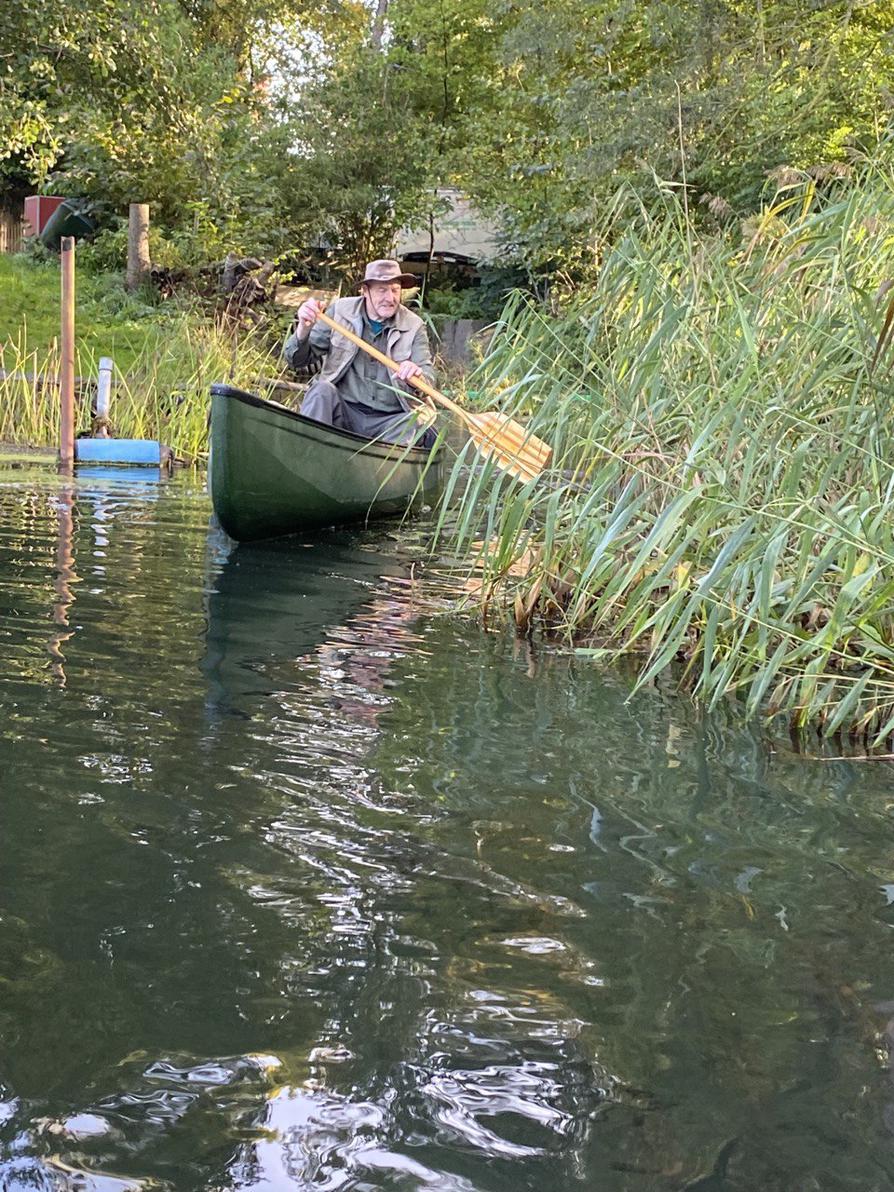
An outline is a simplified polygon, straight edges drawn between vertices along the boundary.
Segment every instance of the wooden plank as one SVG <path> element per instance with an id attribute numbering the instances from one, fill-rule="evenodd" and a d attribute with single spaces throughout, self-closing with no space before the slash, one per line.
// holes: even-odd
<path id="1" fill-rule="evenodd" d="M 36 373 L 13 370 L 6 370 L 0 369 L 0 381 L 15 381 L 40 387 L 51 387 L 58 388 L 61 383 L 59 374 Z M 89 383 L 87 379 L 80 377 L 75 377 L 75 386 L 82 386 Z"/>
<path id="2" fill-rule="evenodd" d="M 24 218 L 19 214 L 5 210 L 0 210 L 0 252 L 13 253 L 21 251 L 23 245 L 24 231 Z"/>

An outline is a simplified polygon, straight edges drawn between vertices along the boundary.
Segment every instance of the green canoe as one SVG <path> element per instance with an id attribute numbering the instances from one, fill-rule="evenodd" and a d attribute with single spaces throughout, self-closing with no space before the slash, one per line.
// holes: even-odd
<path id="1" fill-rule="evenodd" d="M 409 509 L 433 502 L 442 484 L 442 464 L 437 454 L 421 448 L 406 448 L 367 439 L 315 421 L 275 403 L 224 384 L 212 384 L 209 483 L 213 507 L 222 528 L 236 541 L 253 541 L 308 529 L 405 513 Z"/>

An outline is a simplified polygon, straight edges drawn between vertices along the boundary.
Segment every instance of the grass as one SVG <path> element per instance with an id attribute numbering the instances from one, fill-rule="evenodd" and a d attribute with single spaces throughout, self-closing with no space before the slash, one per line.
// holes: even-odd
<path id="1" fill-rule="evenodd" d="M 135 361 L 163 340 L 169 320 L 162 310 L 150 300 L 126 294 L 117 275 L 96 276 L 79 269 L 77 279 L 78 292 L 77 331 L 79 347 L 86 357 L 111 356 L 122 373 L 128 373 Z M 51 351 L 58 340 L 60 324 L 60 287 L 59 268 L 57 262 L 36 262 L 23 255 L 0 255 L 0 345 L 15 344 L 17 352 L 26 355 Z"/>
<path id="2" fill-rule="evenodd" d="M 127 295 L 117 275 L 96 276 L 80 270 L 77 279 L 77 376 L 96 378 L 99 356 L 111 356 L 117 368 L 111 411 L 114 433 L 119 437 L 162 439 L 182 458 L 200 461 L 207 452 L 208 393 L 210 382 L 224 380 L 250 387 L 253 378 L 278 372 L 278 361 L 267 347 L 243 336 L 237 341 L 232 332 L 218 322 L 176 303 L 156 304 L 149 298 Z M 0 441 L 27 446 L 49 446 L 58 443 L 58 388 L 51 382 L 59 373 L 59 267 L 55 262 L 37 263 L 21 256 L 0 256 L 0 370 L 17 375 L 0 380 Z M 91 388 L 85 385 L 78 401 L 76 429 L 90 431 L 92 421 L 89 403 Z"/>
<path id="3" fill-rule="evenodd" d="M 881 743 L 894 732 L 894 442 L 889 342 L 894 312 L 894 174 L 884 159 L 867 164 L 861 176 L 821 198 L 809 177 L 780 191 L 741 233 L 699 235 L 673 198 L 615 234 L 595 282 L 552 315 L 519 297 L 506 309 L 474 385 L 555 445 L 555 466 L 547 478 L 521 487 L 487 465 L 465 474 L 458 463 L 448 484 L 459 505 L 449 516 L 459 547 L 481 575 L 481 604 L 506 610 L 523 634 L 541 626 L 595 657 L 633 656 L 642 686 L 669 670 L 709 706 L 735 695 L 752 714 L 787 715 L 795 727 L 817 724 L 825 733 L 852 732 Z"/>

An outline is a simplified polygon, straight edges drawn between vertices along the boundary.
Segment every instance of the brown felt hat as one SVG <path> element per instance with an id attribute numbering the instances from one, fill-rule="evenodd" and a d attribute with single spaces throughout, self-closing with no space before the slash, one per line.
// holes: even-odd
<path id="1" fill-rule="evenodd" d="M 367 264 L 362 283 L 373 282 L 400 282 L 402 288 L 410 288 L 419 285 L 419 279 L 411 274 L 401 272 L 400 264 L 396 260 L 380 259 Z"/>

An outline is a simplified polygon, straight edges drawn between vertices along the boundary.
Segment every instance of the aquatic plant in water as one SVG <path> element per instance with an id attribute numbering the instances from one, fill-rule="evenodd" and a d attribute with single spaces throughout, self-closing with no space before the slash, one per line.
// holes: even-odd
<path id="1" fill-rule="evenodd" d="M 741 235 L 696 233 L 675 198 L 617 231 L 593 287 L 571 296 L 554 316 L 519 295 L 508 304 L 473 385 L 485 394 L 502 393 L 505 409 L 555 445 L 555 466 L 548 480 L 520 486 L 488 467 L 466 472 L 464 452 L 448 482 L 448 499 L 459 507 L 440 517 L 480 575 L 480 602 L 510 610 L 522 633 L 539 624 L 595 656 L 634 655 L 642 686 L 675 664 L 683 684 L 711 707 L 731 693 L 742 698 L 749 713 L 787 714 L 795 725 L 865 734 L 878 743 L 894 731 L 894 596 L 892 522 L 894 443 L 889 412 L 888 340 L 894 312 L 887 290 L 894 275 L 894 172 L 883 160 L 867 164 L 862 177 L 821 197 L 807 176 L 781 189 Z"/>

